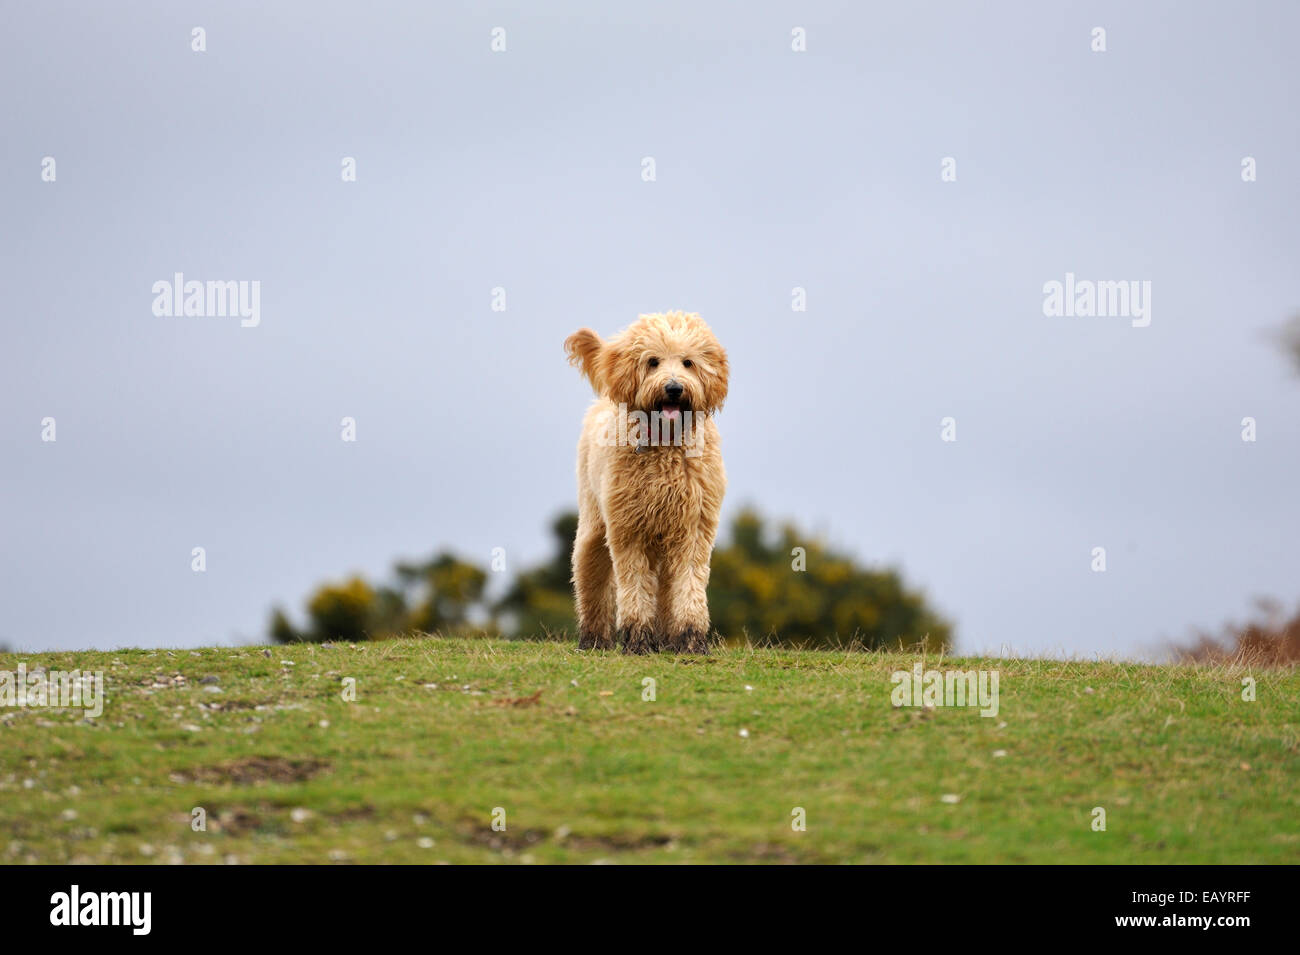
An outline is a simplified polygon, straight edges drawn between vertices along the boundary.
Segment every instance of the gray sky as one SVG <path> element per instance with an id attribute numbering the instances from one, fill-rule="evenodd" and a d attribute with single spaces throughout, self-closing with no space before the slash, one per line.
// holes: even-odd
<path id="1" fill-rule="evenodd" d="M 549 554 L 548 521 L 574 500 L 573 452 L 589 389 L 563 359 L 561 339 L 582 324 L 610 334 L 646 310 L 698 310 L 729 348 L 734 376 L 720 424 L 730 480 L 728 515 L 746 501 L 816 531 L 870 563 L 895 562 L 956 621 L 959 650 L 1124 655 L 1249 612 L 1254 595 L 1299 598 L 1300 383 L 1266 335 L 1300 307 L 1298 7 L 1295 3 L 577 4 L 422 4 L 6 2 L 0 20 L 0 288 L 5 293 L 0 358 L 0 641 L 22 649 L 211 644 L 261 639 L 273 603 L 294 608 L 321 581 L 449 547 L 483 563 L 504 546 L 511 571 Z M 190 279 L 260 281 L 260 326 L 244 329 L 236 317 L 155 317 L 151 285 L 180 271 Z M 1151 321 L 1043 315 L 1043 283 L 1079 279 L 1151 281 Z M 1091 572 L 1092 547 L 1107 548 L 1107 572 Z M 207 548 L 207 573 L 190 571 L 194 546 Z M 957 419 L 957 442 L 940 441 L 942 417 Z M 356 418 L 358 441 L 340 441 L 342 417 Z M 356 157 L 357 182 L 341 182 L 342 157 Z M 1258 419 L 1258 441 L 1240 440 L 1244 416 Z M 807 29 L 807 52 L 791 51 L 791 28 Z M 792 287 L 807 289 L 807 312 L 791 311 Z M 956 158 L 957 182 L 940 181 L 942 158 Z M 1093 27 L 1105 27 L 1107 52 L 1090 51 Z M 57 419 L 57 442 L 40 440 L 44 417 Z M 491 52 L 491 29 L 506 29 L 506 52 Z M 1256 158 L 1258 181 L 1242 182 L 1244 156 Z M 194 26 L 206 29 L 206 53 L 190 50 Z M 507 311 L 490 309 L 495 286 L 506 288 Z M 641 181 L 645 156 L 655 157 L 657 181 Z M 56 159 L 56 182 L 40 178 L 45 156 Z"/>

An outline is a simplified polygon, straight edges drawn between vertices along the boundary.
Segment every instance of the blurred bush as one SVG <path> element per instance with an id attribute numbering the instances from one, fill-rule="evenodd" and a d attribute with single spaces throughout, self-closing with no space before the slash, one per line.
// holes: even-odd
<path id="1" fill-rule="evenodd" d="M 494 612 L 503 617 L 505 629 L 513 635 L 545 637 L 551 635 L 566 636 L 576 627 L 571 578 L 571 557 L 579 518 L 575 512 L 564 512 L 554 520 L 551 525 L 553 554 L 550 560 L 517 576 L 504 595 L 493 607 Z"/>
<path id="2" fill-rule="evenodd" d="M 395 586 L 373 586 L 357 575 L 343 582 L 322 584 L 307 601 L 307 627 L 297 629 L 284 611 L 277 607 L 272 613 L 269 635 L 276 643 L 337 641 L 348 642 L 390 638 L 414 631 L 456 633 L 472 630 L 472 617 L 482 604 L 488 575 L 481 568 L 444 552 L 423 564 L 399 563 L 395 570 Z"/>
<path id="3" fill-rule="evenodd" d="M 868 649 L 923 648 L 937 650 L 951 646 L 952 626 L 928 605 L 922 593 L 906 588 L 897 570 L 861 568 L 848 554 L 839 553 L 788 523 L 770 532 L 757 512 L 746 508 L 732 520 L 729 543 L 715 549 L 708 594 L 713 627 L 728 640 L 819 647 L 859 645 Z"/>

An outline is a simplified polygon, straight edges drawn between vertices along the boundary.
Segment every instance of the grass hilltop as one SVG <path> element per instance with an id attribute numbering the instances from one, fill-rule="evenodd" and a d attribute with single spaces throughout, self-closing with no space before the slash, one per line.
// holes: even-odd
<path id="1" fill-rule="evenodd" d="M 702 658 L 585 653 L 557 643 L 423 638 L 370 643 L 177 650 L 0 654 L 0 669 L 103 671 L 107 700 L 98 719 L 74 709 L 0 707 L 0 862 L 773 862 L 1300 863 L 1300 672 L 1277 669 L 929 657 L 926 668 L 998 671 L 999 713 L 987 719 L 974 707 L 894 707 L 892 673 L 913 668 L 917 655 L 730 648 Z M 1246 677 L 1255 680 L 1255 701 L 1242 700 Z M 1094 831 L 1095 808 L 1105 809 L 1105 831 Z M 355 680 L 355 701 L 344 700 L 345 680 Z"/>

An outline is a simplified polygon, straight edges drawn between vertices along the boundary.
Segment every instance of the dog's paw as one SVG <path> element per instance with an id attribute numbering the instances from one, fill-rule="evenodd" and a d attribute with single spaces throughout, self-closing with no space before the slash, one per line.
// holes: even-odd
<path id="1" fill-rule="evenodd" d="M 584 631 L 579 631 L 578 650 L 604 650 L 613 649 L 615 645 L 613 639 L 607 635 Z"/>
<path id="2" fill-rule="evenodd" d="M 667 648 L 675 653 L 690 654 L 705 654 L 709 653 L 708 636 L 706 632 L 691 628 L 671 637 L 667 642 Z"/>
<path id="3" fill-rule="evenodd" d="M 643 654 L 657 652 L 660 648 L 660 642 L 650 627 L 626 627 L 619 630 L 618 639 L 624 653 L 631 654 Z"/>

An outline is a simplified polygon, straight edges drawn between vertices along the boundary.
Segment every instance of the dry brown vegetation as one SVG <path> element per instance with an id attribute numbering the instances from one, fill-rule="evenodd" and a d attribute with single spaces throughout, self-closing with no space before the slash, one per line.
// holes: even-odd
<path id="1" fill-rule="evenodd" d="M 1193 634 L 1193 643 L 1174 647 L 1175 656 L 1179 661 L 1216 664 L 1237 663 L 1253 666 L 1293 666 L 1300 661 L 1300 607 L 1288 618 L 1279 602 L 1262 598 L 1256 602 L 1260 618 L 1243 625 L 1228 624 L 1218 633 L 1199 631 Z"/>

